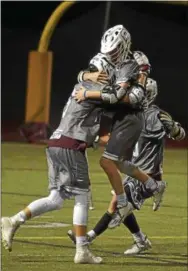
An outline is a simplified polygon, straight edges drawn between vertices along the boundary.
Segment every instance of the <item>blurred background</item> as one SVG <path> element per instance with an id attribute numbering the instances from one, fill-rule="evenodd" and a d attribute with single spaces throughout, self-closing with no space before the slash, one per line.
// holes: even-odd
<path id="1" fill-rule="evenodd" d="M 87 68 L 89 61 L 100 49 L 100 40 L 105 29 L 118 24 L 122 24 L 130 31 L 132 38 L 133 50 L 141 50 L 148 56 L 152 66 L 152 77 L 157 80 L 159 88 L 158 104 L 166 110 L 188 130 L 188 12 L 186 2 L 181 3 L 141 2 L 87 2 L 83 1 L 72 5 L 62 18 L 53 34 L 49 48 L 53 53 L 53 63 L 50 105 L 50 114 L 49 123 L 53 130 L 59 123 L 63 107 L 77 80 L 77 75 L 80 70 Z M 177 142 L 172 140 L 166 142 L 167 146 L 164 155 L 164 179 L 168 184 L 161 210 L 157 213 L 152 211 L 152 198 L 145 203 L 141 212 L 135 212 L 142 229 L 152 242 L 153 250 L 145 255 L 134 257 L 126 257 L 122 252 L 132 244 L 132 239 L 122 226 L 116 231 L 108 231 L 92 246 L 92 250 L 104 258 L 106 264 L 98 266 L 85 265 L 84 268 L 72 264 L 72 259 L 75 252 L 74 247 L 67 238 L 67 230 L 72 228 L 72 213 L 73 201 L 66 201 L 62 211 L 56 211 L 36 218 L 21 227 L 13 245 L 13 255 L 2 251 L 2 271 L 53 271 L 57 270 L 66 271 L 94 271 L 108 270 L 129 271 L 187 271 L 187 213 L 188 199 L 187 195 L 188 187 L 187 176 L 188 140 Z M 25 138 L 20 134 L 20 128 L 26 121 L 28 61 L 29 51 L 37 50 L 41 34 L 49 17 L 61 2 L 37 1 L 2 1 L 1 6 L 1 66 L 2 70 L 1 79 L 2 84 L 1 93 L 2 144 L 1 151 L 2 162 L 1 169 L 1 181 L 2 216 L 10 216 L 27 206 L 29 202 L 47 195 L 47 167 L 45 153 L 45 145 L 18 143 L 25 142 Z M 89 230 L 93 227 L 106 209 L 111 196 L 111 187 L 106 175 L 98 164 L 103 150 L 99 149 L 94 151 L 91 147 L 88 152 L 90 174 L 92 186 L 92 193 L 95 209 L 89 214 Z M 43 130 L 35 125 L 36 129 L 31 131 L 30 141 L 45 135 Z M 38 97 L 38 87 L 29 89 Z M 29 105 L 35 107 L 32 100 Z M 38 99 L 40 104 L 43 99 Z"/>
<path id="2" fill-rule="evenodd" d="M 156 2 L 111 2 L 110 5 L 105 2 L 79 2 L 73 5 L 65 14 L 60 21 L 53 35 L 49 48 L 54 53 L 51 94 L 50 117 L 50 124 L 53 129 L 58 125 L 60 118 L 62 109 L 77 80 L 77 74 L 82 69 L 87 68 L 89 60 L 100 50 L 100 43 L 101 37 L 106 27 L 110 27 L 118 24 L 122 24 L 130 31 L 132 38 L 133 50 L 141 50 L 149 57 L 152 68 L 151 76 L 158 82 L 159 92 L 157 103 L 165 110 L 166 110 L 187 129 L 188 127 L 188 83 L 188 7 L 185 2 L 170 2 L 166 3 Z M 2 18 L 2 78 L 2 88 L 1 92 L 2 98 L 2 140 L 16 140 L 15 133 L 20 125 L 24 123 L 26 104 L 26 95 L 28 60 L 28 55 L 29 51 L 37 49 L 41 33 L 47 20 L 60 2 L 42 2 L 38 1 L 20 2 L 5 2 L 1 2 Z M 108 18 L 105 17 L 108 12 Z"/>

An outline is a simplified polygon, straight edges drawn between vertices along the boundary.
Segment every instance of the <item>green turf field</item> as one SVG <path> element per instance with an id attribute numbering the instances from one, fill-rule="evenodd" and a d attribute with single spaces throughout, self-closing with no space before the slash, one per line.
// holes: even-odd
<path id="1" fill-rule="evenodd" d="M 165 154 L 164 172 L 165 170 L 164 178 L 168 183 L 167 191 L 162 208 L 156 212 L 152 212 L 152 201 L 148 200 L 141 211 L 135 212 L 142 229 L 148 236 L 152 242 L 153 248 L 146 254 L 142 256 L 132 257 L 124 257 L 123 253 L 132 243 L 131 237 L 127 230 L 122 226 L 117 229 L 106 231 L 103 236 L 99 237 L 92 246 L 93 252 L 104 259 L 104 263 L 100 266 L 82 265 L 73 265 L 73 259 L 75 250 L 73 245 L 69 240 L 66 234 L 68 229 L 71 228 L 73 200 L 67 201 L 62 210 L 48 213 L 39 218 L 36 218 L 24 225 L 17 233 L 13 246 L 13 250 L 10 254 L 2 249 L 2 271 L 54 271 L 58 270 L 65 271 L 78 271 L 82 270 L 95 271 L 103 270 L 114 271 L 180 271 L 187 270 L 187 153 L 183 150 L 167 150 Z M 32 201 L 43 196 L 47 195 L 47 171 L 44 148 L 43 146 L 39 146 L 20 144 L 2 144 L 2 216 L 9 216 L 20 210 Z M 100 168 L 98 162 L 100 155 L 100 151 L 94 151 L 90 150 L 89 155 L 91 178 L 93 186 L 93 196 L 96 210 L 90 211 L 89 224 L 90 229 L 107 208 L 110 197 L 110 186 L 106 177 Z M 71 224 L 67 226 L 63 224 Z"/>

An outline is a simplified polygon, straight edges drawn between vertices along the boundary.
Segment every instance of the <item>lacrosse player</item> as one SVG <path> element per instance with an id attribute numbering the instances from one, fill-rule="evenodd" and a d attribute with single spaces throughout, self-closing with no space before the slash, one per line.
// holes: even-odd
<path id="1" fill-rule="evenodd" d="M 87 229 L 88 209 L 89 177 L 87 159 L 85 153 L 86 147 L 91 147 L 99 131 L 100 125 L 100 118 L 104 108 L 97 101 L 97 105 L 94 101 L 86 101 L 81 103 L 77 103 L 74 98 L 74 93 L 81 85 L 88 89 L 99 88 L 103 89 L 103 85 L 87 81 L 77 84 L 74 89 L 64 108 L 59 126 L 54 132 L 48 142 L 48 146 L 46 150 L 46 154 L 48 166 L 49 196 L 37 200 L 31 203 L 23 210 L 11 217 L 2 217 L 1 221 L 2 231 L 2 241 L 5 248 L 11 252 L 13 238 L 19 227 L 28 220 L 34 217 L 50 211 L 61 209 L 65 200 L 74 197 L 75 201 L 73 216 L 73 223 L 76 236 L 76 253 L 74 259 L 74 263 L 86 263 L 97 264 L 102 262 L 102 258 L 94 256 L 88 248 L 88 242 L 86 236 Z M 111 75 L 111 71 L 107 62 L 102 60 L 97 63 L 99 70 L 104 70 L 110 79 Z"/>
<path id="2" fill-rule="evenodd" d="M 116 193 L 118 202 L 117 207 L 118 212 L 123 220 L 132 207 L 128 201 L 122 185 L 121 174 L 120 176 L 119 170 L 124 173 L 137 179 L 143 183 L 148 191 L 158 193 L 163 193 L 164 188 L 163 184 L 157 183 L 150 177 L 132 163 L 129 162 L 132 156 L 134 147 L 141 133 L 143 125 L 143 111 L 146 105 L 145 96 L 145 85 L 146 79 L 150 70 L 150 66 L 148 58 L 141 52 L 137 52 L 133 53 L 132 60 L 129 55 L 130 51 L 131 38 L 129 33 L 122 25 L 118 25 L 105 32 L 101 42 L 101 53 L 105 55 L 110 62 L 114 64 L 117 70 L 116 77 L 116 81 L 114 85 L 105 87 L 100 91 L 86 90 L 83 86 L 75 93 L 75 98 L 78 102 L 89 99 L 102 99 L 105 103 L 116 104 L 116 112 L 113 118 L 113 123 L 109 141 L 103 154 L 100 161 L 101 166 L 107 175 L 110 181 L 112 186 Z M 84 79 L 84 74 L 83 71 L 79 79 Z M 127 103 L 121 106 L 120 101 Z M 122 165 L 122 161 L 126 161 L 123 166 Z M 133 80 L 135 84 L 131 84 Z"/>
<path id="3" fill-rule="evenodd" d="M 158 93 L 157 84 L 155 80 L 148 77 L 146 87 L 146 94 L 149 106 L 145 113 L 145 124 L 140 137 L 135 147 L 132 162 L 143 170 L 155 180 L 166 183 L 162 179 L 163 169 L 163 161 L 164 143 L 166 136 L 174 140 L 182 140 L 185 136 L 185 132 L 179 123 L 175 122 L 169 114 L 158 107 L 154 103 L 156 97 Z M 133 205 L 134 209 L 140 210 L 141 207 L 146 199 L 154 196 L 153 209 L 155 212 L 159 209 L 163 196 L 164 192 L 159 194 L 148 193 L 144 185 L 134 178 L 127 176 L 124 180 L 124 188 L 129 201 Z M 134 243 L 132 247 L 124 252 L 125 255 L 131 255 L 138 254 L 150 248 L 151 248 L 151 242 L 141 230 L 133 213 L 131 213 L 124 219 L 123 223 L 129 230 L 132 234 L 134 241 Z M 105 231 L 108 228 L 112 228 L 116 227 L 121 219 L 116 212 L 115 216 L 114 218 L 114 213 L 117 202 L 116 196 L 114 195 L 107 212 L 104 214 L 96 225 L 93 230 L 89 231 L 87 234 L 90 242 Z M 75 242 L 75 238 L 73 232 L 69 230 L 68 234 L 71 240 Z"/>

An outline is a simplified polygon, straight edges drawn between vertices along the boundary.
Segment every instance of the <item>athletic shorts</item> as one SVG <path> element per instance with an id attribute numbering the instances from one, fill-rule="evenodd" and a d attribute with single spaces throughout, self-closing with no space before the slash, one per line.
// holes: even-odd
<path id="1" fill-rule="evenodd" d="M 79 194 L 85 193 L 89 191 L 89 186 L 90 180 L 89 182 L 88 165 L 87 160 L 85 154 L 85 152 L 57 147 L 50 147 L 46 149 L 46 152 L 48 167 L 49 191 L 50 190 L 54 189 L 67 191 L 68 193 Z"/>
<path id="2" fill-rule="evenodd" d="M 132 113 L 122 116 L 122 117 L 118 115 L 113 125 L 113 127 L 111 133 L 110 138 L 103 154 L 103 157 L 116 161 L 123 161 L 125 160 L 130 161 L 132 158 L 134 148 L 138 140 L 142 130 L 144 121 L 143 120 L 143 113 L 141 112 L 135 112 L 137 113 Z"/>

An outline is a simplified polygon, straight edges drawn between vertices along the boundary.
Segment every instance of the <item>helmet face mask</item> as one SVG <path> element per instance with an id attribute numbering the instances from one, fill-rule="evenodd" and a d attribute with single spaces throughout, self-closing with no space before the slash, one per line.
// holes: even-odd
<path id="1" fill-rule="evenodd" d="M 119 49 L 121 45 L 119 44 L 117 48 L 114 49 L 108 53 L 108 56 L 112 63 L 116 64 L 118 62 L 119 50 Z"/>
<path id="2" fill-rule="evenodd" d="M 157 82 L 154 80 L 150 78 L 148 78 L 146 84 L 146 96 L 148 103 L 148 105 L 151 105 L 155 100 L 158 94 Z"/>
<path id="3" fill-rule="evenodd" d="M 117 25 L 117 26 L 111 28 L 106 31 L 103 36 L 101 42 L 101 53 L 105 54 L 110 60 L 114 65 L 121 65 L 126 59 L 129 53 L 131 44 L 131 37 L 128 31 L 121 25 Z"/>
<path id="4" fill-rule="evenodd" d="M 113 64 L 116 65 L 123 63 L 125 60 L 127 58 L 130 46 L 126 50 L 124 43 L 122 42 L 117 45 L 117 48 L 114 49 L 107 54 L 109 59 L 110 59 Z"/>

